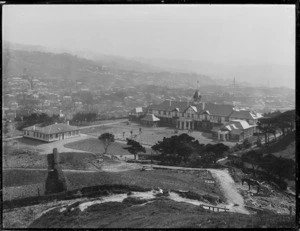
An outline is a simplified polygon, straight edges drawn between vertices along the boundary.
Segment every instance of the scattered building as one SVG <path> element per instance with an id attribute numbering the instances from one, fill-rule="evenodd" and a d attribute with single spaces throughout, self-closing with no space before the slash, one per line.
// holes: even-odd
<path id="1" fill-rule="evenodd" d="M 150 105 L 145 111 L 143 108 L 136 108 L 129 113 L 129 117 L 134 118 L 140 118 L 142 114 L 146 116 L 140 120 L 141 123 L 150 126 L 155 125 L 173 127 L 178 129 L 197 130 L 204 130 L 211 131 L 215 137 L 216 137 L 220 140 L 232 140 L 239 141 L 251 136 L 252 136 L 256 129 L 258 119 L 262 117 L 262 115 L 250 110 L 239 110 L 233 105 L 206 103 L 201 101 L 202 96 L 197 89 L 191 100 L 181 101 L 166 100 L 159 104 Z"/>

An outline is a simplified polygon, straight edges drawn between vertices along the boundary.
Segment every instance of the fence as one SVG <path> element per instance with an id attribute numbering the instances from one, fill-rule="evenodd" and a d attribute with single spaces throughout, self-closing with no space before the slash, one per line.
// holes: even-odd
<path id="1" fill-rule="evenodd" d="M 212 210 L 214 212 L 225 212 L 229 211 L 229 209 L 221 207 L 212 206 L 210 205 L 205 205 L 201 204 L 199 205 L 205 209 L 205 207 L 209 207 L 207 208 L 211 211 Z"/>

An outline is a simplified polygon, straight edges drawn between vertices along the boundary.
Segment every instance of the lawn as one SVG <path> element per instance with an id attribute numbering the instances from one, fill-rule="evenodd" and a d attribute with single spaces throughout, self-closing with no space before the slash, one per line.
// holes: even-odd
<path id="1" fill-rule="evenodd" d="M 163 140 L 164 137 L 170 137 L 175 135 L 179 135 L 183 133 L 187 133 L 187 130 L 178 130 L 178 133 L 175 133 L 175 129 L 164 127 L 159 127 L 153 128 L 140 126 L 137 124 L 133 124 L 129 125 L 111 125 L 91 128 L 83 129 L 82 128 L 81 132 L 87 134 L 97 137 L 103 133 L 108 132 L 114 134 L 115 138 L 122 140 L 126 140 L 126 138 L 133 138 L 139 142 L 143 144 L 149 145 L 153 145 L 159 141 Z M 213 140 L 211 134 L 209 133 L 197 131 L 193 131 L 190 135 L 199 141 L 199 143 L 205 144 L 212 143 L 219 143 L 219 141 Z M 230 147 L 236 144 L 233 142 L 222 142 L 226 145 L 230 146 Z M 141 132 L 139 131 L 141 127 Z M 130 134 L 132 130 L 132 135 Z"/>
<path id="2" fill-rule="evenodd" d="M 27 168 L 46 169 L 48 168 L 47 157 L 46 155 L 42 155 L 31 153 L 23 153 L 16 155 L 6 155 L 3 159 L 3 168 Z M 95 155 L 89 153 L 79 152 L 81 153 L 71 152 L 66 152 L 64 153 L 59 153 L 60 159 L 60 166 L 64 169 L 76 169 L 93 170 L 97 170 L 93 164 L 97 163 Z"/>
<path id="3" fill-rule="evenodd" d="M 113 184 L 136 185 L 145 188 L 154 188 L 159 187 L 164 189 L 192 191 L 199 194 L 212 194 L 217 195 L 224 201 L 226 201 L 218 187 L 204 182 L 204 179 L 211 178 L 211 175 L 205 171 L 198 171 L 194 173 L 188 172 L 183 172 L 171 170 L 154 170 L 150 171 L 130 170 L 132 171 L 118 172 L 88 172 L 84 173 L 72 172 L 63 172 L 67 180 L 68 190 L 78 189 L 83 187 L 107 184 Z M 27 170 L 3 170 L 4 187 L 18 186 L 22 185 L 44 183 L 47 177 L 47 171 Z"/>
<path id="4" fill-rule="evenodd" d="M 64 147 L 75 149 L 84 151 L 92 153 L 103 153 L 104 151 L 103 145 L 101 141 L 96 138 L 90 138 L 88 139 L 82 140 L 75 142 L 69 143 L 63 146 L 66 146 Z M 118 155 L 133 155 L 128 152 L 129 151 L 122 149 L 128 145 L 121 143 L 117 142 L 113 142 L 108 148 L 108 152 L 109 154 Z M 150 149 L 148 148 L 146 148 L 146 152 L 149 153 L 150 153 Z"/>

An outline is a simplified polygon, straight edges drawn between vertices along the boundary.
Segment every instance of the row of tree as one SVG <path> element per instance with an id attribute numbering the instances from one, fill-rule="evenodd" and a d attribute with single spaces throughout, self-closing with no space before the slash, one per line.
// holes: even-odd
<path id="1" fill-rule="evenodd" d="M 182 135 L 165 138 L 161 141 L 159 141 L 154 145 L 151 148 L 155 151 L 161 154 L 158 158 L 165 164 L 178 165 L 182 163 L 189 166 L 198 167 L 205 165 L 217 164 L 216 163 L 217 160 L 223 158 L 228 151 L 229 151 L 229 147 L 221 143 L 215 144 L 206 144 L 208 145 L 200 144 L 195 138 L 183 133 Z"/>
<path id="2" fill-rule="evenodd" d="M 93 112 L 83 113 L 85 112 L 79 112 L 75 114 L 72 119 L 71 122 L 81 122 L 86 121 L 88 122 L 95 121 L 97 117 L 97 114 Z"/>
<path id="3" fill-rule="evenodd" d="M 161 141 L 159 141 L 154 145 L 150 148 L 157 153 L 162 154 L 155 158 L 165 164 L 177 165 L 184 164 L 189 166 L 198 167 L 206 165 L 216 164 L 216 160 L 223 158 L 228 151 L 229 151 L 229 147 L 222 143 L 214 144 L 206 144 L 208 145 L 200 144 L 195 138 L 188 135 L 184 133 L 178 136 L 166 137 Z M 127 147 L 123 148 L 135 156 L 135 160 L 138 153 L 145 153 L 146 149 L 140 143 L 136 141 L 131 139 L 127 139 Z M 114 135 L 109 133 L 104 133 L 97 138 L 103 143 L 104 150 L 104 154 L 107 153 L 109 145 L 114 142 Z"/>
<path id="4" fill-rule="evenodd" d="M 40 126 L 46 126 L 52 124 L 56 122 L 62 122 L 62 119 L 58 116 L 60 115 L 55 115 L 49 116 L 48 114 L 44 113 L 38 114 L 40 113 L 33 113 L 27 116 L 19 117 L 18 118 L 17 116 L 16 121 L 18 121 L 17 128 L 18 130 L 22 130 L 24 128 L 35 125 L 36 124 L 40 124 Z"/>
<path id="5" fill-rule="evenodd" d="M 271 175 L 274 175 L 281 179 L 285 178 L 290 180 L 294 179 L 295 173 L 295 164 L 294 160 L 280 157 L 277 157 L 271 154 L 263 155 L 264 154 L 260 151 L 251 150 L 241 156 L 242 161 L 250 164 L 251 165 L 254 177 L 258 177 L 256 176 L 256 172 L 259 168 L 267 172 Z"/>
<path id="6" fill-rule="evenodd" d="M 259 120 L 257 124 L 258 125 L 258 129 L 262 132 L 265 138 L 265 144 L 268 146 L 270 142 L 270 135 L 274 135 L 274 139 L 276 142 L 276 135 L 277 131 L 281 131 L 282 137 L 286 136 L 287 133 L 292 132 L 295 128 L 295 121 L 296 117 L 295 114 L 295 110 L 291 110 L 278 114 L 279 113 L 274 114 L 270 114 L 269 117 L 264 117 L 260 119 Z"/>

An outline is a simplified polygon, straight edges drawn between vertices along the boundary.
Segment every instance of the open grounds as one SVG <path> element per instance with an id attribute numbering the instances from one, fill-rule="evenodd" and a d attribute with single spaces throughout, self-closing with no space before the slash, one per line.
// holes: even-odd
<path id="1" fill-rule="evenodd" d="M 188 130 L 177 130 L 177 134 L 174 128 L 160 127 L 148 127 L 142 126 L 136 123 L 130 122 L 132 123 L 122 122 L 118 123 L 120 124 L 105 125 L 96 127 L 86 128 L 81 129 L 81 133 L 87 134 L 88 135 L 97 137 L 103 133 L 108 132 L 114 134 L 115 139 L 119 140 L 126 141 L 126 138 L 133 139 L 139 142 L 144 145 L 148 145 L 152 146 L 157 142 L 163 140 L 164 137 L 170 137 L 175 135 L 179 135 L 183 133 L 187 133 L 192 136 L 199 141 L 199 143 L 205 144 L 212 143 L 220 143 L 216 140 L 213 140 L 211 134 L 207 132 L 193 131 L 190 133 L 188 133 Z M 233 142 L 222 142 L 226 145 L 230 147 L 234 146 L 236 144 Z M 141 132 L 139 131 L 141 127 Z M 130 134 L 132 130 L 132 135 Z"/>

